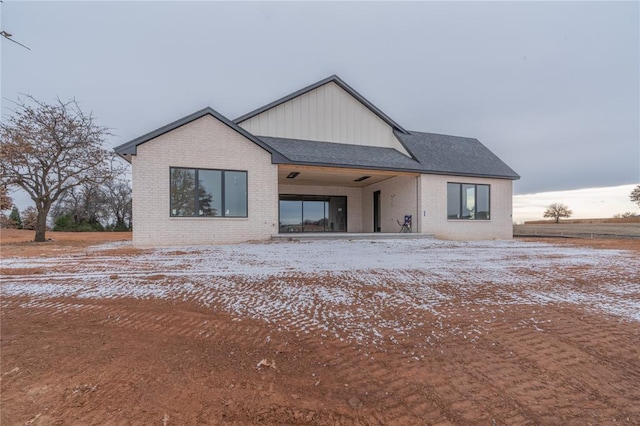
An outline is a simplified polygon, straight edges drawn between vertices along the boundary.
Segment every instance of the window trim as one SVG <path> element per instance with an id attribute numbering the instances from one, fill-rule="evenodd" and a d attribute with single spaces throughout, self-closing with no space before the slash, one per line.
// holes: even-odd
<path id="1" fill-rule="evenodd" d="M 281 208 L 280 201 L 299 201 L 302 203 L 310 200 L 305 200 L 305 197 L 316 198 L 325 198 L 327 201 L 331 198 L 344 198 L 344 203 L 345 209 L 344 213 L 345 227 L 345 231 L 319 231 L 322 232 L 331 233 L 348 232 L 348 195 L 332 195 L 310 194 L 300 194 L 282 193 L 278 193 L 278 222 L 280 222 Z M 282 200 L 282 197 L 294 197 L 300 199 L 288 200 Z M 290 234 L 289 232 L 280 232 L 280 223 L 278 226 L 278 233 L 283 235 Z M 290 232 L 293 234 L 304 234 L 305 231 L 301 231 L 299 232 Z M 304 205 L 301 206 L 302 210 L 301 212 L 304 216 Z"/>
<path id="2" fill-rule="evenodd" d="M 247 170 L 225 169 L 203 168 L 176 166 L 169 166 L 169 218 L 186 218 L 227 219 L 248 218 L 249 206 L 249 174 Z M 195 183 L 193 196 L 195 200 L 195 211 L 198 211 L 198 205 L 199 201 L 198 197 L 199 175 L 199 171 L 217 171 L 221 172 L 220 184 L 221 186 L 221 215 L 216 216 L 196 215 L 175 215 L 172 213 L 171 198 L 171 185 L 172 171 L 175 169 L 191 170 L 195 171 Z M 225 202 L 226 202 L 225 179 L 225 172 L 237 172 L 244 173 L 246 177 L 246 186 L 245 197 L 246 215 L 226 215 Z"/>
<path id="3" fill-rule="evenodd" d="M 491 211 L 491 184 L 487 184 L 464 182 L 447 182 L 447 192 L 446 217 L 448 221 L 490 221 L 492 216 Z M 458 185 L 459 190 L 458 199 L 459 202 L 458 207 L 458 212 L 461 214 L 463 207 L 463 185 L 468 185 L 474 187 L 474 205 L 476 210 L 475 217 L 471 218 L 466 218 L 462 217 L 456 218 L 450 218 L 448 208 L 449 207 L 448 200 L 448 188 L 449 184 Z M 486 186 L 488 189 L 488 218 L 477 218 L 478 194 L 478 186 Z"/>

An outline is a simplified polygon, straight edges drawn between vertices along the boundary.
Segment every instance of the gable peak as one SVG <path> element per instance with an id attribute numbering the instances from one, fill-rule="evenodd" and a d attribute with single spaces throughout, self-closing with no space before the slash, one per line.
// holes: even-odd
<path id="1" fill-rule="evenodd" d="M 233 122 L 239 124 L 266 111 L 286 102 L 327 84 L 333 82 L 384 121 L 394 129 L 402 133 L 408 133 L 405 129 L 393 120 L 349 85 L 337 75 L 334 74 L 328 77 L 294 92 L 235 119 Z"/>

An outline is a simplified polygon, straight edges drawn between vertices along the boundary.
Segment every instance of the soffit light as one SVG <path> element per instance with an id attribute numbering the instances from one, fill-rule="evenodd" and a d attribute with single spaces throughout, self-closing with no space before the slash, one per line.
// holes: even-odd
<path id="1" fill-rule="evenodd" d="M 300 173 L 298 172 L 292 172 L 288 174 L 286 178 L 289 179 L 293 179 L 297 177 Z"/>

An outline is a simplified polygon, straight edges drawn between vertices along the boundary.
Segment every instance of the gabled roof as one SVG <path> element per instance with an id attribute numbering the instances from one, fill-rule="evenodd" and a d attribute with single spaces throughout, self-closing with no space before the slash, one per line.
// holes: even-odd
<path id="1" fill-rule="evenodd" d="M 392 120 L 339 78 L 334 75 L 289 95 L 232 121 L 208 107 L 180 119 L 114 148 L 115 152 L 127 161 L 131 160 L 131 155 L 136 155 L 138 146 L 175 129 L 205 116 L 210 115 L 262 148 L 272 155 L 272 163 L 362 168 L 411 172 L 510 179 L 520 179 L 519 175 L 476 139 L 430 133 L 407 131 Z M 392 148 L 369 146 L 274 137 L 256 136 L 239 126 L 238 123 L 330 82 L 336 83 L 391 126 L 396 137 L 411 156 L 411 158 Z"/>
<path id="2" fill-rule="evenodd" d="M 259 139 L 222 115 L 209 107 L 200 110 L 148 133 L 114 148 L 115 152 L 124 159 L 130 163 L 130 155 L 136 155 L 138 146 L 155 138 L 205 116 L 210 115 L 217 119 L 270 153 L 275 161 L 280 158 L 280 154 L 264 143 Z"/>
<path id="3" fill-rule="evenodd" d="M 410 171 L 419 172 L 422 167 L 418 162 L 410 158 L 393 148 L 357 145 L 329 142 L 292 139 L 258 136 L 262 141 L 285 157 L 280 159 L 279 164 L 290 164 L 358 168 L 400 171 Z"/>
<path id="4" fill-rule="evenodd" d="M 333 82 L 344 90 L 370 110 L 393 128 L 402 133 L 408 133 L 405 129 L 384 113 L 336 75 L 331 76 L 292 93 L 266 105 L 237 118 L 233 121 L 238 124 L 279 105 L 313 90 L 328 83 Z"/>
<path id="5" fill-rule="evenodd" d="M 478 139 L 438 134 L 418 132 L 411 131 L 407 134 L 395 132 L 396 137 L 402 141 L 405 146 L 415 157 L 420 162 L 423 173 L 446 174 L 466 176 L 499 178 L 516 180 L 521 177 L 481 143 Z"/>

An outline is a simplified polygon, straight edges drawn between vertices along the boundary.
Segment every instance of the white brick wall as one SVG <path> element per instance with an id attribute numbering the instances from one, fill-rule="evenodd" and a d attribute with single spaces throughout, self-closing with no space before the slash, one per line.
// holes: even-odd
<path id="1" fill-rule="evenodd" d="M 159 246 L 228 243 L 268 239 L 277 232 L 278 212 L 277 166 L 272 164 L 270 154 L 212 116 L 208 115 L 138 146 L 137 155 L 132 157 L 133 181 L 133 243 L 137 246 Z M 178 167 L 246 170 L 248 178 L 248 218 L 243 218 L 170 218 L 169 195 L 169 167 Z"/>
<path id="2" fill-rule="evenodd" d="M 417 191 L 417 185 L 418 177 L 408 176 L 398 176 L 363 188 L 362 206 L 363 216 L 363 226 L 364 232 L 373 232 L 373 193 L 379 190 L 381 199 L 381 209 L 380 214 L 381 228 L 381 232 L 386 233 L 400 232 L 400 227 L 396 221 L 403 221 L 404 215 L 411 214 L 413 217 L 413 232 L 417 232 L 417 228 L 418 222 L 416 221 L 418 200 Z"/>
<path id="3" fill-rule="evenodd" d="M 431 234 L 444 239 L 512 239 L 512 180 L 435 175 L 399 176 L 362 188 L 326 186 L 281 185 L 278 189 L 277 166 L 272 164 L 270 154 L 212 116 L 205 116 L 139 146 L 136 156 L 132 157 L 133 171 L 133 241 L 136 246 L 160 246 L 226 243 L 268 239 L 278 232 L 278 194 L 329 195 L 347 197 L 347 224 L 349 232 L 373 232 L 373 192 L 381 190 L 381 231 L 393 233 L 399 231 L 398 220 L 402 221 L 405 214 L 413 215 L 413 231 Z M 169 167 L 204 168 L 234 170 L 246 170 L 248 178 L 248 218 L 173 218 L 169 216 Z M 447 220 L 447 182 L 491 184 L 491 220 Z"/>
<path id="4" fill-rule="evenodd" d="M 420 209 L 419 232 L 433 234 L 438 238 L 460 240 L 503 239 L 512 239 L 512 180 L 436 175 L 422 175 L 420 179 Z M 490 220 L 447 220 L 447 182 L 482 184 L 490 184 Z"/>

